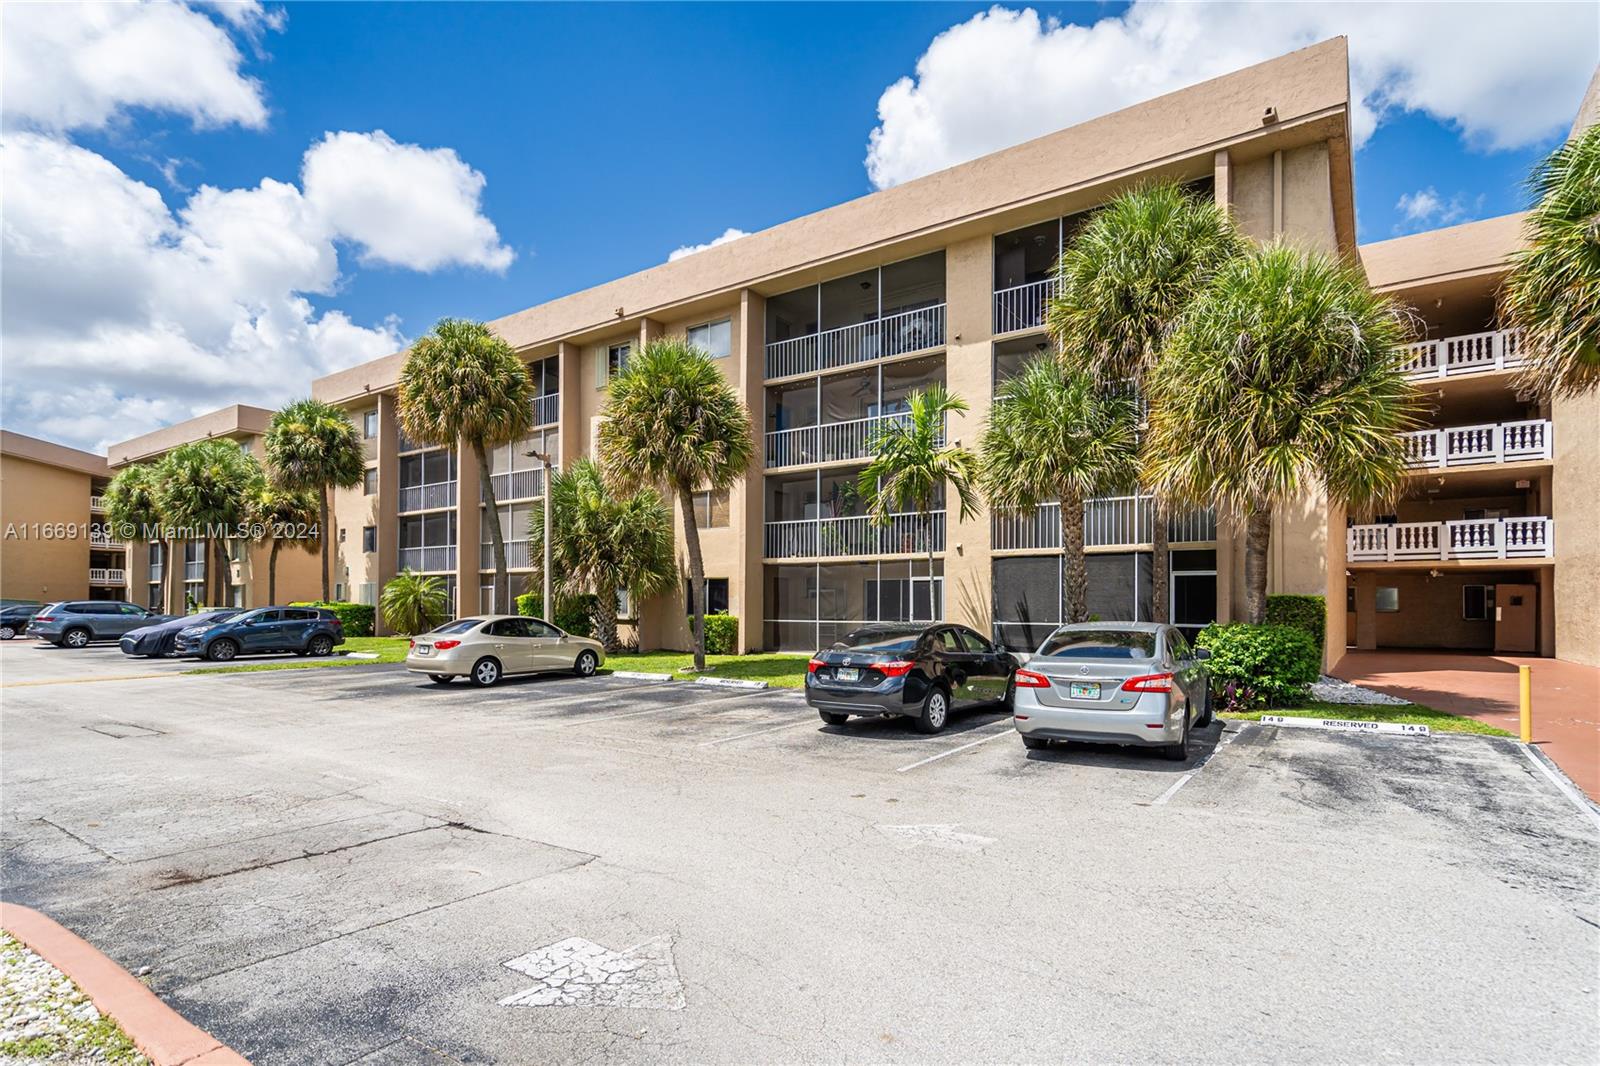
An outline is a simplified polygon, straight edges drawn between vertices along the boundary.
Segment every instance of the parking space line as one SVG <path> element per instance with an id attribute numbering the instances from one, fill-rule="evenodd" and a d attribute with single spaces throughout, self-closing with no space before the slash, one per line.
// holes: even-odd
<path id="1" fill-rule="evenodd" d="M 902 773 L 942 759 L 1015 732 L 1012 724 L 1007 720 L 1006 728 L 1001 731 L 952 749 L 947 750 L 905 766 L 897 768 L 896 772 Z"/>
<path id="2" fill-rule="evenodd" d="M 565 718 L 559 721 L 552 721 L 547 718 L 536 720 L 539 724 L 566 727 L 611 721 L 661 713 L 673 710 L 697 708 L 709 703 L 719 703 L 741 698 L 749 698 L 750 694 L 742 692 L 716 698 L 677 702 L 670 702 L 642 710 L 592 717 L 585 716 Z"/>
<path id="3" fill-rule="evenodd" d="M 808 725 L 817 725 L 810 717 L 798 722 L 789 722 L 756 730 L 703 742 L 696 746 L 700 747 L 707 747 L 762 734 Z"/>
<path id="4" fill-rule="evenodd" d="M 1523 753 L 1538 770 L 1556 786 L 1557 790 L 1598 828 L 1600 828 L 1600 814 L 1569 784 L 1547 766 L 1542 756 L 1542 752 L 1537 752 L 1529 745 L 1522 745 Z"/>
<path id="5" fill-rule="evenodd" d="M 1192 770 L 1188 771 L 1158 797 L 1150 803 L 1150 806 L 1164 806 L 1185 785 L 1204 768 L 1221 749 L 1232 742 L 1244 729 L 1230 731 L 1224 728 L 1224 734 L 1213 748 Z"/>

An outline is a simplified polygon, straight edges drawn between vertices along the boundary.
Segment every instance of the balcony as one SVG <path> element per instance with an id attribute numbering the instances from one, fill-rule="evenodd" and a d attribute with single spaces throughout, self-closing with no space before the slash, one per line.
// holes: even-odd
<path id="1" fill-rule="evenodd" d="M 95 525 L 90 527 L 89 544 L 93 548 L 112 550 L 125 549 L 126 543 L 112 536 L 108 531 L 107 527 Z"/>
<path id="2" fill-rule="evenodd" d="M 1096 498 L 1085 501 L 1085 548 L 1136 548 L 1153 542 L 1153 498 L 1147 495 Z M 992 520 L 993 550 L 998 551 L 1059 551 L 1062 545 L 1060 505 L 1053 502 L 1042 505 L 1032 514 L 996 514 Z M 1168 522 L 1168 540 L 1173 545 L 1215 542 L 1216 524 L 1214 509 L 1204 508 L 1173 515 Z"/>
<path id="3" fill-rule="evenodd" d="M 904 424 L 908 417 L 904 412 L 826 424 L 766 432 L 766 467 L 770 468 L 871 458 L 874 454 L 873 445 L 878 434 L 889 424 Z"/>
<path id="4" fill-rule="evenodd" d="M 1424 341 L 1407 345 L 1404 372 L 1413 379 L 1430 380 L 1510 370 L 1520 367 L 1524 361 L 1520 348 L 1520 332 L 1502 330 Z"/>
<path id="5" fill-rule="evenodd" d="M 1049 301 L 1056 293 L 1058 286 L 1057 279 L 1048 278 L 995 291 L 993 295 L 993 332 L 997 335 L 1041 328 L 1044 323 L 1046 309 Z"/>
<path id="6" fill-rule="evenodd" d="M 435 572 L 453 572 L 456 567 L 456 547 L 451 545 L 445 546 L 403 548 L 399 550 L 398 567 L 402 570 L 411 570 L 424 573 Z"/>
<path id="7" fill-rule="evenodd" d="M 125 569 L 102 568 L 89 568 L 89 584 L 97 586 L 110 586 L 121 587 L 127 585 L 127 573 Z"/>
<path id="8" fill-rule="evenodd" d="M 1421 471 L 1517 462 L 1549 462 L 1552 458 L 1552 428 L 1549 420 L 1534 420 L 1423 430 L 1404 434 L 1410 467 Z"/>
<path id="9" fill-rule="evenodd" d="M 1458 521 L 1356 525 L 1347 530 L 1347 560 L 1352 563 L 1497 559 L 1547 559 L 1553 557 L 1553 521 L 1546 517 L 1530 517 L 1462 520 Z"/>
<path id="10" fill-rule="evenodd" d="M 535 397 L 533 402 L 534 418 L 534 425 L 539 426 L 554 424 L 559 421 L 560 407 L 560 400 L 559 393 L 551 393 Z"/>
<path id="11" fill-rule="evenodd" d="M 875 525 L 869 517 L 862 516 L 770 522 L 765 524 L 764 555 L 769 559 L 927 554 L 931 533 L 933 551 L 942 552 L 945 545 L 945 511 L 933 511 L 931 527 L 924 513 L 904 513 L 891 515 L 887 525 Z"/>
<path id="12" fill-rule="evenodd" d="M 770 379 L 806 374 L 939 347 L 945 344 L 946 304 L 941 303 L 876 319 L 766 344 L 766 376 Z"/>
<path id="13" fill-rule="evenodd" d="M 103 496 L 96 494 L 89 497 L 89 505 L 91 513 L 103 513 L 105 509 L 104 500 Z"/>
<path id="14" fill-rule="evenodd" d="M 497 503 L 538 498 L 543 493 L 543 469 L 527 469 L 494 474 L 490 478 L 491 484 Z"/>
<path id="15" fill-rule="evenodd" d="M 397 500 L 397 512 L 402 514 L 430 510 L 452 507 L 456 504 L 457 494 L 457 481 L 451 481 L 405 487 L 400 488 Z"/>
<path id="16" fill-rule="evenodd" d="M 506 540 L 505 545 L 508 570 L 530 569 L 533 565 L 530 542 L 526 540 Z M 480 544 L 480 570 L 493 570 L 495 566 L 492 543 Z"/>

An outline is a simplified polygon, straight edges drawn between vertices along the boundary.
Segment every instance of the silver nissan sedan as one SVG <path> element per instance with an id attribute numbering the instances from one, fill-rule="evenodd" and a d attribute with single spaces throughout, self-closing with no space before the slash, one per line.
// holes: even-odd
<path id="1" fill-rule="evenodd" d="M 1092 622 L 1060 626 L 1013 676 L 1013 721 L 1027 749 L 1045 748 L 1052 739 L 1158 747 L 1168 759 L 1186 760 L 1191 729 L 1207 726 L 1212 718 L 1205 649 L 1192 649 L 1180 631 L 1172 626 L 1146 622 Z"/>

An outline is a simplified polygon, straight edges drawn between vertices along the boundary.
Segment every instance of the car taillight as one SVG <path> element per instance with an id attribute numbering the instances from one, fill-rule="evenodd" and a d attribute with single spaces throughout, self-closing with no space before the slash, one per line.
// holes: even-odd
<path id="1" fill-rule="evenodd" d="M 1051 687 L 1051 683 L 1047 676 L 1030 671 L 1019 669 L 1014 675 L 1014 683 L 1017 688 L 1044 688 Z"/>
<path id="2" fill-rule="evenodd" d="M 1173 675 L 1169 673 L 1159 673 L 1161 674 L 1143 675 L 1130 678 L 1121 685 L 1121 691 L 1147 693 L 1171 693 Z"/>
<path id="3" fill-rule="evenodd" d="M 32 620 L 36 622 L 51 622 L 55 620 L 53 616 L 43 615 L 38 615 Z"/>
<path id="4" fill-rule="evenodd" d="M 820 667 L 824 665 L 823 661 L 814 658 L 809 660 L 808 665 L 808 673 L 815 673 Z"/>
<path id="5" fill-rule="evenodd" d="M 915 666 L 914 662 L 902 660 L 889 661 L 871 664 L 869 668 L 874 669 L 889 677 L 903 676 L 909 673 Z"/>
<path id="6" fill-rule="evenodd" d="M 434 642 L 434 648 L 441 651 L 453 649 L 461 644 L 460 640 L 443 640 Z"/>
<path id="7" fill-rule="evenodd" d="M 415 639 L 410 639 L 412 640 L 408 640 L 408 649 L 414 649 L 416 644 Z"/>

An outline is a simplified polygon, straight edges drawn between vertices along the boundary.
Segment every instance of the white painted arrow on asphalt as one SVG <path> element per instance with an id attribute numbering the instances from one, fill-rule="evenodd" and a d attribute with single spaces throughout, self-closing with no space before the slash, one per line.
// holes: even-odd
<path id="1" fill-rule="evenodd" d="M 620 1007 L 663 1010 L 683 1010 L 685 1003 L 682 985 L 673 962 L 671 937 L 662 935 L 618 952 L 581 937 L 572 937 L 545 946 L 503 964 L 536 979 L 534 986 L 499 1000 L 501 1006 L 565 1006 Z"/>

